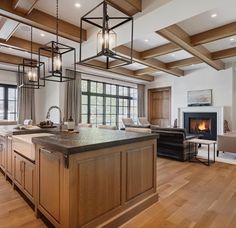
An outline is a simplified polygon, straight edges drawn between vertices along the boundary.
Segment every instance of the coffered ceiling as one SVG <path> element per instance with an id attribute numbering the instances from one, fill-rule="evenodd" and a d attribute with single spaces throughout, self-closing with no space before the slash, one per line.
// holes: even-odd
<path id="1" fill-rule="evenodd" d="M 146 81 L 151 81 L 160 74 L 170 74 L 178 77 L 187 76 L 189 71 L 196 70 L 202 67 L 211 67 L 217 70 L 224 70 L 225 64 L 236 60 L 236 17 L 234 11 L 236 4 L 233 0 L 225 0 L 225 4 L 220 7 L 211 7 L 211 0 L 205 0 L 205 6 L 206 10 L 204 12 L 204 3 L 199 3 L 199 9 L 189 9 L 193 16 L 186 18 L 185 11 L 181 13 L 172 7 L 184 4 L 185 0 L 163 0 L 158 3 L 154 0 L 143 0 L 143 8 L 141 13 L 139 13 L 141 5 L 136 3 L 142 1 L 126 0 L 117 1 L 113 0 L 109 0 L 119 8 L 123 8 L 131 14 L 134 14 L 135 25 L 145 25 L 135 27 L 136 32 L 134 42 L 134 63 L 130 65 L 112 70 L 112 72 Z M 56 1 L 40 0 L 2 0 L 0 3 L 0 17 L 0 44 L 4 46 L 0 49 L 1 63 L 0 67 L 4 67 L 4 62 L 9 70 L 9 62 L 6 61 L 6 55 L 18 56 L 22 58 L 27 56 L 30 49 L 30 25 L 34 26 L 34 46 L 35 58 L 37 58 L 37 48 L 50 41 L 55 39 L 55 5 Z M 102 1 L 100 0 L 75 0 L 71 1 L 63 0 L 59 0 L 60 28 L 60 41 L 76 48 L 78 56 L 79 50 L 79 35 L 80 17 Z M 169 23 L 161 21 L 162 27 L 149 33 L 139 31 L 146 31 L 146 27 L 154 27 L 153 23 L 159 23 L 159 21 L 147 21 L 155 12 L 159 12 L 158 17 L 166 18 L 165 12 L 172 12 L 176 14 L 169 14 L 170 19 Z M 93 32 L 88 25 L 84 31 L 84 41 L 83 45 L 89 49 L 96 37 L 92 36 Z M 120 42 L 116 50 L 123 55 L 128 55 L 130 43 Z M 96 60 L 98 64 L 103 64 L 103 58 Z M 124 32 L 121 40 L 126 37 Z M 16 69 L 13 63 L 12 69 Z M 173 25 L 174 17 L 176 22 Z M 163 27 L 164 23 L 168 25 Z M 184 20 L 181 20 L 181 15 Z"/>

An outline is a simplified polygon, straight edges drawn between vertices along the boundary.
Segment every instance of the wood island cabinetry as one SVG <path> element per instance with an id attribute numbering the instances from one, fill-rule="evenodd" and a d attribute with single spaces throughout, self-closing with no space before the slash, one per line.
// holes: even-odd
<path id="1" fill-rule="evenodd" d="M 30 199 L 32 203 L 34 203 L 35 191 L 36 187 L 35 189 L 35 164 L 32 162 L 22 157 L 22 156 L 15 152 L 13 152 L 13 174 L 14 184 Z"/>
<path id="2" fill-rule="evenodd" d="M 37 177 L 37 183 L 39 190 L 37 196 L 37 208 L 57 227 L 95 227 L 99 225 L 112 225 L 116 227 L 159 199 L 156 190 L 156 139 L 139 142 L 133 143 L 125 145 L 112 147 L 80 153 L 75 153 L 69 156 L 69 167 L 66 167 L 64 154 L 59 152 L 45 149 L 38 144 L 36 151 Z"/>

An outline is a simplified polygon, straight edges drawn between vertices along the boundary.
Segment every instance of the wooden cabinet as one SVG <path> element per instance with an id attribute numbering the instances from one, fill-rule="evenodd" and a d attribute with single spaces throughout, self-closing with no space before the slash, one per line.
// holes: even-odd
<path id="1" fill-rule="evenodd" d="M 6 161 L 6 137 L 2 136 L 0 136 L 0 167 L 5 173 Z"/>
<path id="2" fill-rule="evenodd" d="M 12 137 L 9 136 L 7 139 L 6 157 L 6 171 L 7 177 L 8 175 L 11 179 L 12 178 L 13 164 L 12 165 L 13 161 L 13 157 L 12 144 Z"/>
<path id="3" fill-rule="evenodd" d="M 34 203 L 35 189 L 35 164 L 28 160 L 24 158 L 20 155 L 15 152 L 13 152 L 13 174 L 14 182 L 21 191 Z"/>
<path id="4" fill-rule="evenodd" d="M 62 154 L 60 153 L 52 153 L 49 151 L 44 149 L 40 149 L 39 154 L 40 167 L 39 168 L 39 178 L 38 183 L 40 195 L 39 196 L 39 207 L 46 211 L 50 216 L 51 217 L 57 222 L 60 222 L 61 198 L 61 194 L 59 193 L 63 191 L 62 181 L 63 177 L 63 169 L 64 171 Z"/>
<path id="5" fill-rule="evenodd" d="M 37 145 L 36 154 L 36 158 L 37 172 L 36 176 L 38 189 L 36 197 L 38 210 L 52 222 L 57 227 L 90 227 L 105 226 L 107 220 L 111 227 L 118 227 L 122 223 L 158 200 L 158 195 L 156 191 L 156 139 L 146 141 L 92 151 L 70 155 L 69 160 L 69 167 L 66 166 L 65 158 L 62 153 L 46 150 Z"/>

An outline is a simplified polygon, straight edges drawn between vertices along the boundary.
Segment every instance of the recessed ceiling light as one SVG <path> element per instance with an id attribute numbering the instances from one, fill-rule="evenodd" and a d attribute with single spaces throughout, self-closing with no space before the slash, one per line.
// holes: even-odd
<path id="1" fill-rule="evenodd" d="M 147 39 L 143 40 L 146 42 L 149 42 L 149 40 Z"/>
<path id="2" fill-rule="evenodd" d="M 73 5 L 77 8 L 80 8 L 81 6 L 81 4 L 80 3 L 76 3 Z"/>
<path id="3" fill-rule="evenodd" d="M 235 38 L 230 38 L 230 41 L 233 41 L 231 42 L 235 41 Z"/>
<path id="4" fill-rule="evenodd" d="M 217 16 L 216 12 L 215 14 L 212 14 L 211 17 L 212 18 L 218 17 Z"/>
<path id="5" fill-rule="evenodd" d="M 45 34 L 43 33 L 39 34 L 43 37 L 45 37 Z"/>

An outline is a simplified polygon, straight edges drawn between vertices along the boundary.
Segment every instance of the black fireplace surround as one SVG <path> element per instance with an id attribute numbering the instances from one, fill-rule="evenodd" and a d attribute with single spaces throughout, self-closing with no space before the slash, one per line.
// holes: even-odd
<path id="1" fill-rule="evenodd" d="M 217 113 L 215 112 L 189 112 L 187 113 L 188 112 L 184 113 L 184 127 L 187 131 L 187 133 L 192 134 L 200 135 L 200 138 L 205 139 L 212 140 L 216 140 L 217 136 Z M 192 124 L 193 124 L 197 125 L 201 123 L 203 124 L 203 127 L 202 128 L 198 126 L 192 126 Z"/>

